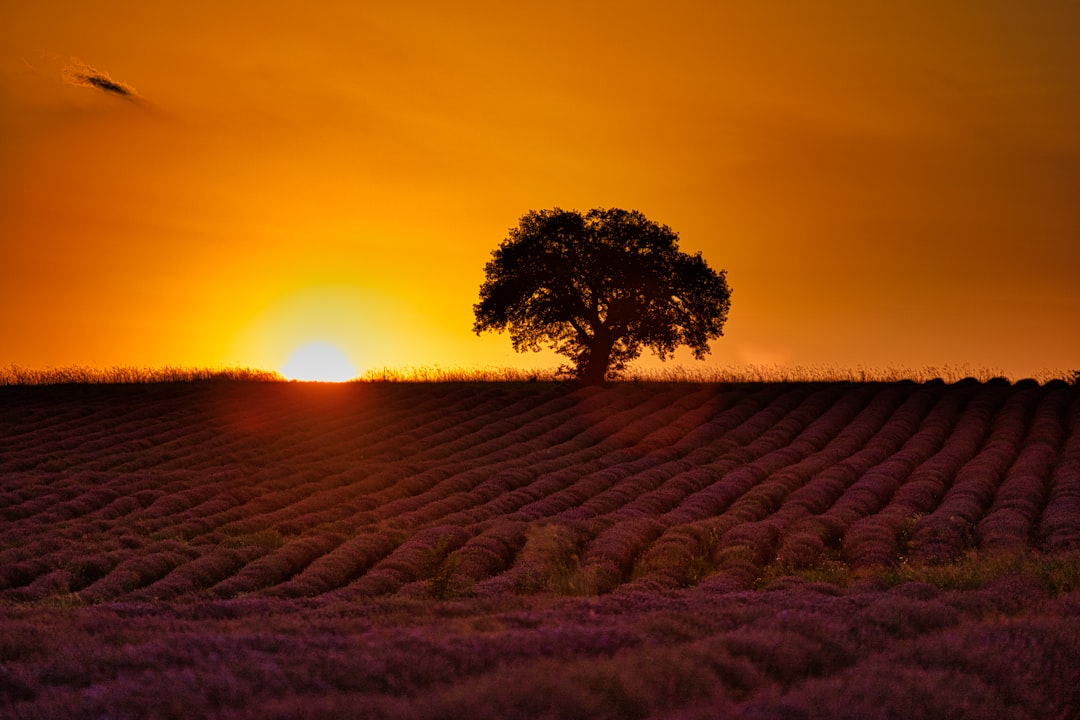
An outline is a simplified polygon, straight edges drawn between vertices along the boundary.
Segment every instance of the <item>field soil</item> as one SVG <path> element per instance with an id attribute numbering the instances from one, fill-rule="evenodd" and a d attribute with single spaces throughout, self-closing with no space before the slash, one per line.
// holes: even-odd
<path id="1" fill-rule="evenodd" d="M 1062 382 L 637 384 L 585 389 L 559 383 L 367 383 L 340 385 L 210 381 L 185 383 L 0 387 L 0 716 L 7 718 L 971 718 L 1080 718 L 1080 389 Z"/>

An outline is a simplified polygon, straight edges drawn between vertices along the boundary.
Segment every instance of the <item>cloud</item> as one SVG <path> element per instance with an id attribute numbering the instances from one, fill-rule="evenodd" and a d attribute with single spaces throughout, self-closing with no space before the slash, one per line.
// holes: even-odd
<path id="1" fill-rule="evenodd" d="M 131 86 L 113 79 L 108 73 L 95 69 L 77 58 L 72 58 L 63 68 L 61 72 L 64 82 L 70 85 L 100 90 L 105 93 L 129 99 L 139 98 L 138 92 Z"/>

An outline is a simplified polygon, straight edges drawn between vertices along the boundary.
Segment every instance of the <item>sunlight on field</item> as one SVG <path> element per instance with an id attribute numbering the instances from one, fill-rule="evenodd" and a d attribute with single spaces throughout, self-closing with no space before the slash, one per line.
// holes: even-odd
<path id="1" fill-rule="evenodd" d="M 358 373 L 357 368 L 339 347 L 331 343 L 323 342 L 311 342 L 300 346 L 280 369 L 280 374 L 290 380 L 330 382 L 344 382 L 356 377 Z"/>

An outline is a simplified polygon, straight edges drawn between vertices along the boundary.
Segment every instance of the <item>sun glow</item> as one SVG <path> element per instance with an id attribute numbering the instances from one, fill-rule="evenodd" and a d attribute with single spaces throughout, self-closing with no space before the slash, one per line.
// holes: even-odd
<path id="1" fill-rule="evenodd" d="M 296 349 L 279 371 L 285 377 L 290 380 L 328 382 L 344 382 L 355 378 L 358 373 L 357 367 L 352 363 L 341 349 L 329 342 L 309 342 Z"/>

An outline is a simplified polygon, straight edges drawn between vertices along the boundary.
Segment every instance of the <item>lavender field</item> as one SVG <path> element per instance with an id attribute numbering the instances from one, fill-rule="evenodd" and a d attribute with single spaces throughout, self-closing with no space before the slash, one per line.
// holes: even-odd
<path id="1" fill-rule="evenodd" d="M 1074 718 L 1080 716 L 1080 388 L 1062 382 L 624 384 L 588 389 L 557 383 L 365 383 L 342 385 L 228 382 L 0 387 L 0 716 L 15 718 L 324 718 Z"/>

